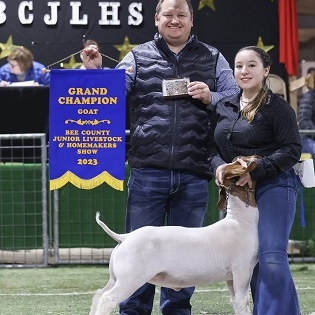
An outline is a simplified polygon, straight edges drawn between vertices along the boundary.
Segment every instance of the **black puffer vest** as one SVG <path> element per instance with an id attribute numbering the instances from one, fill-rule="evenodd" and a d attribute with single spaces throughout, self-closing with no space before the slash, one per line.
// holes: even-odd
<path id="1" fill-rule="evenodd" d="M 208 162 L 210 113 L 202 102 L 188 97 L 169 99 L 163 98 L 162 89 L 162 80 L 166 79 L 187 77 L 192 81 L 204 81 L 212 92 L 216 90 L 215 76 L 217 59 L 219 52 L 213 47 L 198 41 L 197 37 L 192 35 L 189 41 L 177 58 L 170 50 L 162 37 L 156 33 L 154 40 L 140 45 L 132 50 L 136 63 L 136 78 L 134 87 L 128 98 L 130 114 L 131 147 L 128 160 L 131 167 L 151 166 L 166 169 L 182 170 L 197 173 L 203 177 L 210 177 L 209 166 Z"/>

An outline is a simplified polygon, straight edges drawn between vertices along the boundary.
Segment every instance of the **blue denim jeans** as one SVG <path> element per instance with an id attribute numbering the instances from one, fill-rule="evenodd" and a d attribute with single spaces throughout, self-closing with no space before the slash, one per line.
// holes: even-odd
<path id="1" fill-rule="evenodd" d="M 258 265 L 255 267 L 251 284 L 252 293 L 254 300 L 254 308 L 253 315 L 300 315 L 299 303 L 295 287 L 290 270 L 287 252 L 288 240 L 295 216 L 296 206 L 296 176 L 292 168 L 290 170 L 279 175 L 271 178 L 258 181 L 256 188 L 256 198 L 259 211 L 259 221 L 258 228 L 259 242 Z"/>
<path id="2" fill-rule="evenodd" d="M 180 171 L 149 168 L 142 168 L 138 169 L 132 168 L 128 183 L 128 194 L 126 220 L 126 231 L 129 232 L 146 225 L 158 226 L 169 225 L 191 227 L 200 227 L 204 225 L 208 206 L 208 180 L 191 173 Z M 194 291 L 194 286 L 177 291 L 165 288 L 161 288 L 160 306 L 161 312 L 165 315 L 191 315 L 191 309 L 190 298 Z M 155 286 L 147 283 L 139 289 L 128 299 L 120 304 L 120 314 L 129 315 L 146 315 L 151 314 L 155 291 Z"/>

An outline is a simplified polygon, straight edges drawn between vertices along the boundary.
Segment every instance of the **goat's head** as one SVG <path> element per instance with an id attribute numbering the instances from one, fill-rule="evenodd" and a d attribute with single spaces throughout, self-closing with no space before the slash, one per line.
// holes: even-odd
<path id="1" fill-rule="evenodd" d="M 233 160 L 233 162 L 225 165 L 223 180 L 223 184 L 220 186 L 218 206 L 219 210 L 223 210 L 225 209 L 227 193 L 227 189 L 230 189 L 234 185 L 238 178 L 240 176 L 246 173 L 250 172 L 257 166 L 257 162 L 261 157 L 255 155 L 250 156 L 239 156 Z M 251 189 L 253 190 L 255 186 L 255 180 Z M 246 162 L 241 164 L 238 159 Z M 243 189 L 250 189 L 247 185 Z"/>

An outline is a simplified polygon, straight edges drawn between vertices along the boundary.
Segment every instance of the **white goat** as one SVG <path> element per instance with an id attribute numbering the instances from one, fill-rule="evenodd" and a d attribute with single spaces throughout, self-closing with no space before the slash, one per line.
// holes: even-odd
<path id="1" fill-rule="evenodd" d="M 147 282 L 155 285 L 179 290 L 185 287 L 213 284 L 218 282 L 227 281 L 232 304 L 236 315 L 246 315 L 251 314 L 249 304 L 249 286 L 254 266 L 257 262 L 258 240 L 257 226 L 259 217 L 253 190 L 245 187 L 236 186 L 233 178 L 250 171 L 256 166 L 255 158 L 243 158 L 246 166 L 241 165 L 238 161 L 228 164 L 225 171 L 224 187 L 221 187 L 221 198 L 226 193 L 226 199 L 221 199 L 218 203 L 220 209 L 224 205 L 227 212 L 225 218 L 209 226 L 198 228 L 188 228 L 177 226 L 166 226 L 160 227 L 146 226 L 126 234 L 117 234 L 109 229 L 99 218 L 99 213 L 96 214 L 96 221 L 108 235 L 118 242 L 111 255 L 109 267 L 110 278 L 106 286 L 95 293 L 89 315 L 109 315 L 112 309 L 129 297 L 139 288 Z"/>

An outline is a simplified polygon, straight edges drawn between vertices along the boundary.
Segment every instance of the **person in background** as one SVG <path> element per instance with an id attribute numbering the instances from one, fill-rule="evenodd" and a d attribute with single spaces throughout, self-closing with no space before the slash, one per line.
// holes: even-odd
<path id="1" fill-rule="evenodd" d="M 126 70 L 126 85 L 130 116 L 130 149 L 128 153 L 128 162 L 131 169 L 128 184 L 128 193 L 126 213 L 126 231 L 129 232 L 148 225 L 156 226 L 169 225 L 192 227 L 200 227 L 204 225 L 208 206 L 208 191 L 209 181 L 212 177 L 209 168 L 209 133 L 210 115 L 209 106 L 215 106 L 219 100 L 239 91 L 232 70 L 223 55 L 214 47 L 200 41 L 191 31 L 193 24 L 193 8 L 190 0 L 160 0 L 157 4 L 155 16 L 155 24 L 158 30 L 153 40 L 137 46 L 123 58 L 116 68 Z M 163 315 L 191 315 L 190 298 L 194 291 L 194 286 L 177 291 L 161 287 L 160 306 Z M 151 314 L 153 306 L 155 287 L 151 284 L 146 284 L 120 305 L 120 314 L 129 315 L 138 315 Z M 102 62 L 99 52 L 93 47 L 89 47 L 83 51 L 83 60 L 86 67 L 91 69 L 101 68 Z"/>
<path id="2" fill-rule="evenodd" d="M 298 111 L 298 118 L 299 128 L 302 130 L 315 130 L 315 89 L 311 89 L 304 94 L 301 98 L 299 102 Z M 302 153 L 308 153 L 312 155 L 312 158 L 315 158 L 315 133 L 311 133 L 309 134 L 301 134 L 302 149 Z M 315 78 L 315 68 L 309 68 L 307 74 L 311 75 Z"/>
<path id="3" fill-rule="evenodd" d="M 42 72 L 42 69 L 45 69 L 44 65 L 38 62 L 34 61 L 34 57 L 31 51 L 26 48 L 21 46 L 13 50 L 8 57 L 8 63 L 4 65 L 0 68 L 0 86 L 3 87 L 8 86 L 12 83 L 19 82 L 34 81 L 34 86 L 45 85 L 49 85 L 50 81 L 50 75 L 47 71 L 46 73 Z"/>
<path id="4" fill-rule="evenodd" d="M 213 107 L 213 112 L 210 125 L 212 144 L 210 156 L 211 170 L 216 179 L 218 185 L 222 184 L 224 164 L 232 162 L 237 156 L 246 156 L 257 155 L 261 157 L 257 163 L 257 167 L 250 173 L 242 176 L 237 180 L 236 185 L 252 187 L 252 181 L 256 180 L 255 195 L 259 212 L 258 235 L 259 239 L 258 264 L 254 270 L 251 286 L 254 303 L 253 315 L 300 315 L 299 302 L 289 266 L 287 251 L 288 242 L 296 211 L 296 175 L 292 167 L 299 161 L 301 153 L 301 145 L 295 112 L 291 106 L 281 97 L 273 93 L 266 83 L 270 69 L 271 63 L 270 56 L 262 49 L 255 46 L 249 46 L 240 49 L 235 58 L 234 75 L 241 89 L 241 93 L 226 98 Z"/>

